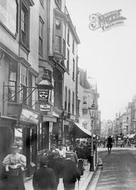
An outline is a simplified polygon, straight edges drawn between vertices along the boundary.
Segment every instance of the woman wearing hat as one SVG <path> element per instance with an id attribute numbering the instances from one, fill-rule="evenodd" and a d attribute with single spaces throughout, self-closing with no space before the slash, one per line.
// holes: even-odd
<path id="1" fill-rule="evenodd" d="M 7 173 L 7 183 L 5 184 L 6 186 L 6 190 L 25 190 L 23 176 L 23 171 L 26 166 L 26 157 L 23 155 L 19 153 L 17 152 L 19 152 L 19 148 L 17 144 L 15 142 L 13 145 L 12 143 L 11 149 L 11 153 L 6 156 L 3 161 L 3 164 Z"/>

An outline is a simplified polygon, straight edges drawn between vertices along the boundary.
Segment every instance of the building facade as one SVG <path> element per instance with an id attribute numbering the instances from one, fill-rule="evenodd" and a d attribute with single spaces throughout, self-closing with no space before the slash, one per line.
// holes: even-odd
<path id="1" fill-rule="evenodd" d="M 0 2 L 1 15 L 0 16 L 0 40 L 1 64 L 0 75 L 1 79 L 0 86 L 2 90 L 0 92 L 0 97 L 1 105 L 0 109 L 1 115 L 0 119 L 1 141 L 4 142 L 6 137 L 8 140 L 11 135 L 11 139 L 7 141 L 6 145 L 1 143 L 2 156 L 8 153 L 10 145 L 15 138 L 17 138 L 22 146 L 21 147 L 24 154 L 27 155 L 27 166 L 30 167 L 30 163 L 32 162 L 36 163 L 35 155 L 37 154 L 36 143 L 36 138 L 38 119 L 39 112 L 36 108 L 37 95 L 36 88 L 36 78 L 37 78 L 39 69 L 38 64 L 38 41 L 33 42 L 33 27 L 32 23 L 38 22 L 37 18 L 34 12 L 37 12 L 36 1 L 28 0 L 30 1 L 23 0 L 17 1 L 15 0 L 11 1 L 8 0 Z M 37 24 L 35 28 L 35 33 L 38 34 L 39 28 Z"/>
<path id="2" fill-rule="evenodd" d="M 91 121 L 89 109 L 93 103 L 94 103 L 96 107 L 94 123 L 94 132 L 96 135 L 100 135 L 100 126 L 101 121 L 100 112 L 98 110 L 98 101 L 99 95 L 97 91 L 97 87 L 95 85 L 94 89 L 91 84 L 88 82 L 87 77 L 87 72 L 82 69 L 79 69 L 79 77 L 78 82 L 79 80 L 78 87 L 78 97 L 77 104 L 78 108 L 79 122 L 83 128 L 87 129 L 87 130 L 91 131 Z"/>

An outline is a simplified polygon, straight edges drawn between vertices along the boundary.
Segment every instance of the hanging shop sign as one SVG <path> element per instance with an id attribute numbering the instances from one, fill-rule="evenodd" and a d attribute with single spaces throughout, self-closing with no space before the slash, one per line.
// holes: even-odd
<path id="1" fill-rule="evenodd" d="M 48 104 L 40 104 L 40 111 L 43 112 L 50 112 L 51 110 L 51 106 Z"/>
<path id="2" fill-rule="evenodd" d="M 38 121 L 39 117 L 38 113 L 36 113 L 31 110 L 25 109 L 27 108 L 22 108 L 22 110 L 20 116 L 20 121 L 22 121 L 33 124 L 38 124 Z"/>
<path id="3" fill-rule="evenodd" d="M 44 89 L 40 88 L 42 89 L 38 89 L 38 100 L 41 102 L 48 102 L 49 92 L 49 90 L 48 89 Z"/>

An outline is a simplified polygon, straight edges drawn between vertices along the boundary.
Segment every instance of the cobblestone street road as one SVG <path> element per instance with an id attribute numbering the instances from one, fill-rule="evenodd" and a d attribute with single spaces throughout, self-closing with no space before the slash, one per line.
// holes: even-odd
<path id="1" fill-rule="evenodd" d="M 136 150 L 127 150 L 121 149 L 123 150 L 113 150 L 113 151 L 109 156 L 106 151 L 104 152 L 99 153 L 99 154 L 103 161 L 103 170 L 100 172 L 98 171 L 96 174 L 96 176 L 93 181 L 88 190 L 136 190 Z M 99 175 L 98 173 L 97 175 L 98 172 L 101 174 Z M 93 184 L 96 183 L 95 185 Z"/>

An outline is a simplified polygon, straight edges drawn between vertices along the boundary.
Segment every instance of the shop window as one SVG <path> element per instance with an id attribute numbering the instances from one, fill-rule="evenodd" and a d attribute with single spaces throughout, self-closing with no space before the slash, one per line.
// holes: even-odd
<path id="1" fill-rule="evenodd" d="M 42 19 L 41 18 L 40 16 L 39 21 L 39 55 L 42 56 L 43 56 L 43 33 L 44 23 Z"/>
<path id="2" fill-rule="evenodd" d="M 21 32 L 21 41 L 22 45 L 26 47 L 27 48 L 29 48 L 29 8 L 27 7 L 26 6 L 22 0 L 21 7 L 21 24 L 20 28 Z"/>
<path id="3" fill-rule="evenodd" d="M 8 100 L 11 102 L 16 102 L 17 98 L 17 63 L 13 62 L 10 62 L 9 65 L 9 81 L 8 96 Z"/>

